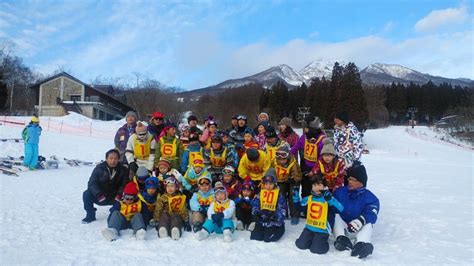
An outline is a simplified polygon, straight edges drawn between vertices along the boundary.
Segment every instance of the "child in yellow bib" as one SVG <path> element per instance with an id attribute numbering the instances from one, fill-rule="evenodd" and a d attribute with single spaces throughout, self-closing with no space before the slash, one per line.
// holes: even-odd
<path id="1" fill-rule="evenodd" d="M 338 211 L 342 211 L 343 207 L 332 195 L 332 194 L 327 188 L 324 177 L 320 174 L 318 174 L 310 179 L 312 186 L 311 194 L 300 201 L 299 196 L 295 194 L 294 199 L 295 204 L 299 204 L 302 206 L 307 206 L 307 218 L 305 228 L 295 243 L 298 248 L 304 250 L 308 249 L 313 253 L 320 254 L 324 254 L 328 252 L 329 248 L 328 240 L 331 229 L 328 220 L 329 207 L 334 206 Z"/>
<path id="2" fill-rule="evenodd" d="M 213 232 L 224 235 L 223 242 L 231 242 L 234 229 L 234 224 L 232 220 L 235 210 L 235 205 L 234 201 L 228 198 L 226 189 L 221 182 L 216 182 L 214 189 L 215 196 L 215 200 L 211 204 L 208 209 L 207 214 L 207 219 L 205 222 L 201 231 L 197 232 L 196 236 L 198 240 L 202 240 L 208 237 Z"/>
<path id="3" fill-rule="evenodd" d="M 145 240 L 146 232 L 146 226 L 151 217 L 151 214 L 145 203 L 138 198 L 138 188 L 133 182 L 129 182 L 125 187 L 123 193 L 122 201 L 116 201 L 110 210 L 110 214 L 107 220 L 108 227 L 102 231 L 104 238 L 111 242 L 118 239 L 120 230 L 132 228 L 137 240 Z"/>
<path id="4" fill-rule="evenodd" d="M 252 212 L 254 223 L 249 225 L 249 230 L 252 230 L 250 239 L 253 240 L 268 242 L 273 242 L 279 240 L 283 235 L 285 231 L 284 221 L 287 211 L 287 203 L 285 199 L 281 194 L 277 184 L 276 173 L 274 168 L 270 168 L 266 173 L 261 182 L 262 184 L 261 190 L 253 202 Z"/>
<path id="5" fill-rule="evenodd" d="M 145 181 L 145 189 L 138 194 L 139 199 L 146 204 L 146 205 L 151 213 L 153 213 L 156 205 L 157 200 L 160 196 L 159 189 L 159 182 L 157 178 L 153 176 L 152 177 L 148 177 Z"/>
<path id="6" fill-rule="evenodd" d="M 200 177 L 197 182 L 199 190 L 193 194 L 189 202 L 190 208 L 192 212 L 192 219 L 193 231 L 196 232 L 200 231 L 207 215 L 208 208 L 214 200 L 214 192 L 211 185 L 212 181 L 209 176 L 205 175 Z"/>

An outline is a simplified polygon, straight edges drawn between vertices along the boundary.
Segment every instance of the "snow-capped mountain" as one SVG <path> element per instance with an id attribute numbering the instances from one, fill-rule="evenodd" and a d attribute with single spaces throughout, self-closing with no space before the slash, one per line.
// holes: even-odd
<path id="1" fill-rule="evenodd" d="M 204 93 L 212 93 L 226 89 L 233 88 L 245 85 L 258 83 L 263 85 L 267 89 L 279 81 L 287 85 L 290 89 L 299 86 L 304 83 L 309 86 L 313 78 L 322 78 L 323 76 L 327 79 L 331 79 L 333 66 L 337 61 L 341 65 L 345 65 L 349 62 L 346 60 L 317 60 L 310 63 L 298 72 L 287 65 L 283 64 L 275 66 L 256 74 L 241 78 L 227 80 L 221 83 L 208 87 L 187 92 L 198 95 Z M 406 67 L 394 64 L 388 64 L 376 63 L 368 66 L 359 72 L 363 83 L 368 84 L 391 84 L 392 82 L 406 84 L 411 82 L 419 84 L 424 84 L 431 80 L 434 84 L 449 83 L 453 85 L 468 86 L 474 86 L 474 81 L 469 79 L 453 79 L 440 77 L 422 73 Z"/>
<path id="2" fill-rule="evenodd" d="M 315 60 L 310 63 L 303 68 L 299 72 L 309 86 L 311 79 L 312 79 L 316 77 L 321 78 L 324 76 L 326 79 L 330 79 L 332 75 L 332 71 L 335 63 L 338 62 L 342 65 L 345 65 L 349 62 L 346 60 L 330 60 L 326 61 L 322 60 Z"/>

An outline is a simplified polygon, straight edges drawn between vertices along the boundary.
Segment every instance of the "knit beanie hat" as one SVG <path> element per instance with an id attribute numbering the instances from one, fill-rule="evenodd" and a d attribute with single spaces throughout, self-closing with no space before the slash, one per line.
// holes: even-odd
<path id="1" fill-rule="evenodd" d="M 347 112 L 348 111 L 343 111 L 336 113 L 335 118 L 336 118 L 342 121 L 347 124 L 349 123 L 349 116 Z"/>
<path id="2" fill-rule="evenodd" d="M 132 182 L 128 182 L 123 191 L 123 194 L 126 195 L 137 195 L 138 193 L 138 188 L 136 184 Z"/>
<path id="3" fill-rule="evenodd" d="M 140 133 L 146 132 L 147 131 L 147 127 L 143 122 L 139 121 L 137 124 L 136 128 L 135 130 L 137 134 Z"/>
<path id="4" fill-rule="evenodd" d="M 138 180 L 142 182 L 143 182 L 150 176 L 147 168 L 143 166 L 139 166 L 141 167 L 138 167 L 136 174 Z"/>
<path id="5" fill-rule="evenodd" d="M 138 117 L 136 113 L 137 112 L 132 111 L 128 111 L 130 112 L 127 112 L 125 117 L 128 118 L 128 116 L 133 116 L 135 119 L 136 121 L 138 118 Z"/>
<path id="6" fill-rule="evenodd" d="M 163 165 L 164 165 L 168 168 L 171 168 L 171 163 L 168 159 L 164 157 L 160 157 L 158 164 L 158 166 Z"/>
<path id="7" fill-rule="evenodd" d="M 321 151 L 321 154 L 331 154 L 335 156 L 337 155 L 335 149 L 335 148 L 332 141 L 328 138 L 324 138 L 323 141 L 323 147 Z"/>
<path id="8" fill-rule="evenodd" d="M 265 174 L 261 181 L 261 183 L 277 183 L 276 172 L 274 168 L 269 168 L 267 172 Z"/>
<path id="9" fill-rule="evenodd" d="M 153 176 L 148 178 L 145 181 L 145 189 L 153 188 L 157 189 L 158 187 L 158 182 L 159 182 L 157 178 Z"/>
<path id="10" fill-rule="evenodd" d="M 347 173 L 347 177 L 352 177 L 356 179 L 362 183 L 365 188 L 367 185 L 367 181 L 368 177 L 364 165 L 357 165 L 359 166 L 354 166 L 348 169 Z"/>
<path id="11" fill-rule="evenodd" d="M 279 125 L 285 125 L 289 127 L 291 126 L 292 120 L 292 119 L 288 117 L 284 117 L 280 120 Z"/>
<path id="12" fill-rule="evenodd" d="M 227 191 L 225 187 L 222 183 L 222 182 L 219 181 L 215 183 L 214 188 L 214 192 L 216 196 L 217 194 L 218 193 L 222 192 L 225 193 L 227 196 Z"/>
<path id="13" fill-rule="evenodd" d="M 275 128 L 271 126 L 268 126 L 265 133 L 266 138 L 277 138 L 277 134 Z"/>

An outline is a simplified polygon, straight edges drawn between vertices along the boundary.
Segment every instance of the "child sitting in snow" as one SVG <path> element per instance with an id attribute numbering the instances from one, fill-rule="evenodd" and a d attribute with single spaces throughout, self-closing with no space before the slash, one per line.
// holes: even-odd
<path id="1" fill-rule="evenodd" d="M 110 210 L 110 214 L 107 220 L 108 224 L 108 227 L 102 231 L 102 235 L 109 241 L 113 241 L 118 239 L 120 230 L 132 228 L 137 240 L 145 240 L 146 234 L 146 226 L 151 217 L 151 214 L 145 204 L 137 198 L 138 190 L 137 185 L 131 182 L 125 186 L 123 193 L 122 201 L 116 201 Z"/>
<path id="2" fill-rule="evenodd" d="M 252 211 L 255 223 L 255 228 L 251 233 L 250 239 L 253 240 L 268 242 L 274 242 L 280 239 L 283 235 L 285 231 L 284 220 L 286 216 L 287 208 L 287 203 L 285 199 L 281 194 L 277 185 L 276 173 L 274 168 L 270 168 L 262 179 L 262 186 L 259 194 L 253 202 L 254 204 Z"/>
<path id="3" fill-rule="evenodd" d="M 313 253 L 320 254 L 324 254 L 328 252 L 329 248 L 328 240 L 331 229 L 327 218 L 328 218 L 329 207 L 333 206 L 342 212 L 343 207 L 336 198 L 333 197 L 331 192 L 326 188 L 324 177 L 320 174 L 319 174 L 310 179 L 312 186 L 311 194 L 300 201 L 300 198 L 298 194 L 293 195 L 293 200 L 296 205 L 307 206 L 307 215 L 305 228 L 295 243 L 298 248 L 303 250 L 308 249 Z"/>
<path id="4" fill-rule="evenodd" d="M 214 189 L 215 195 L 215 201 L 213 201 L 209 207 L 207 214 L 208 218 L 203 226 L 203 230 L 199 231 L 197 235 L 198 240 L 202 240 L 208 237 L 210 233 L 216 232 L 215 233 L 224 235 L 224 242 L 232 242 L 232 234 L 234 230 L 234 225 L 232 219 L 235 209 L 235 204 L 232 200 L 227 197 L 227 193 L 225 188 L 221 182 L 216 182 Z"/>
<path id="5" fill-rule="evenodd" d="M 158 200 L 155 209 L 153 219 L 158 232 L 158 237 L 163 238 L 167 237 L 171 234 L 171 239 L 178 240 L 181 236 L 181 231 L 183 228 L 187 231 L 191 230 L 189 223 L 188 211 L 186 207 L 186 197 L 179 190 L 179 184 L 176 178 L 172 177 L 168 177 L 164 182 L 166 186 L 165 187 L 166 192 Z"/>
<path id="6" fill-rule="evenodd" d="M 255 227 L 255 223 L 253 222 L 252 211 L 252 204 L 255 197 L 255 188 L 253 182 L 249 180 L 243 182 L 241 187 L 241 191 L 238 197 L 234 200 L 236 205 L 236 215 L 237 221 L 236 230 L 243 230 L 248 229 L 246 230 L 252 231 Z"/>
<path id="7" fill-rule="evenodd" d="M 156 205 L 157 200 L 160 196 L 159 183 L 158 179 L 155 177 L 150 177 L 145 180 L 145 189 L 141 192 L 138 195 L 139 199 L 146 204 L 150 212 L 153 213 Z"/>
<path id="8" fill-rule="evenodd" d="M 344 185 L 345 168 L 344 161 L 338 159 L 334 146 L 330 139 L 326 138 L 323 141 L 323 147 L 321 151 L 321 156 L 317 163 L 314 166 L 309 174 L 311 176 L 321 173 L 324 177 L 327 185 L 332 193 L 338 188 Z"/>
<path id="9" fill-rule="evenodd" d="M 189 203 L 192 214 L 192 219 L 193 231 L 197 232 L 201 230 L 205 219 L 207 216 L 207 211 L 211 203 L 214 199 L 214 192 L 211 186 L 212 181 L 209 176 L 201 176 L 197 182 L 199 189 L 198 191 L 194 193 Z"/>
<path id="10" fill-rule="evenodd" d="M 132 181 L 132 182 L 136 184 L 139 191 L 140 192 L 144 191 L 145 189 L 145 180 L 150 177 L 150 174 L 147 168 L 140 166 L 137 170 L 135 175 L 133 176 Z"/>
<path id="11" fill-rule="evenodd" d="M 227 191 L 228 197 L 233 200 L 235 200 L 238 196 L 240 192 L 240 182 L 235 176 L 235 170 L 233 166 L 227 165 L 222 171 L 223 176 L 221 182 L 225 187 Z"/>

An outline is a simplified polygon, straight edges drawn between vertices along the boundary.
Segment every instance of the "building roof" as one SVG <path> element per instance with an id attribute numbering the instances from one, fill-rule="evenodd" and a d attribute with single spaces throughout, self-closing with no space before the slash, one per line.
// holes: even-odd
<path id="1" fill-rule="evenodd" d="M 135 109 L 121 101 L 113 96 L 113 86 L 109 85 L 90 85 L 85 83 L 71 75 L 65 72 L 61 72 L 36 83 L 28 88 L 33 89 L 39 89 L 40 85 L 60 77 L 63 76 L 85 86 L 85 88 L 92 90 L 97 92 L 103 96 L 108 100 L 116 103 L 120 105 L 125 109 L 129 110 L 133 110 Z"/>

